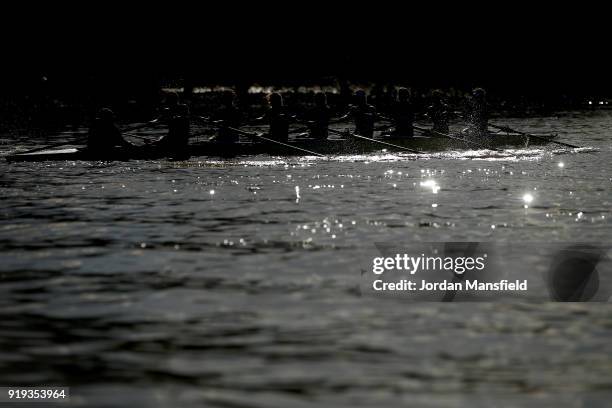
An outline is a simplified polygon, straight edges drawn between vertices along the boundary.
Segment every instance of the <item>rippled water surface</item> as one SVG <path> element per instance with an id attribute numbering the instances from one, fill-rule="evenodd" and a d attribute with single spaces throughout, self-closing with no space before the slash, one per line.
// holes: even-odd
<path id="1" fill-rule="evenodd" d="M 559 130 L 561 140 L 586 147 L 578 150 L 552 146 L 501 151 L 448 152 L 420 157 L 386 152 L 326 159 L 255 157 L 227 160 L 196 158 L 183 162 L 157 161 L 112 162 L 0 163 L 0 384 L 55 384 L 72 386 L 73 405 L 102 406 L 208 406 L 231 407 L 375 406 L 494 406 L 608 406 L 612 392 L 612 320 L 608 304 L 509 303 L 461 304 L 414 303 L 360 296 L 360 260 L 379 241 L 483 241 L 608 242 L 612 237 L 612 173 L 611 114 L 605 111 L 506 121 L 510 126 L 535 131 Z M 14 150 L 3 144 L 3 155 Z"/>

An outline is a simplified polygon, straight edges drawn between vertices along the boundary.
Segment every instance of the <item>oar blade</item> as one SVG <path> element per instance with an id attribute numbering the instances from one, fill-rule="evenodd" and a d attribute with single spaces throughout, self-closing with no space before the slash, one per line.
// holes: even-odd
<path id="1" fill-rule="evenodd" d="M 510 133 L 515 133 L 521 135 L 535 138 L 540 140 L 544 140 L 548 142 L 572 148 L 582 148 L 579 146 L 546 138 L 536 135 L 524 132 L 519 131 L 511 128 L 507 126 L 502 126 L 494 124 L 489 124 L 490 127 L 504 131 Z"/>

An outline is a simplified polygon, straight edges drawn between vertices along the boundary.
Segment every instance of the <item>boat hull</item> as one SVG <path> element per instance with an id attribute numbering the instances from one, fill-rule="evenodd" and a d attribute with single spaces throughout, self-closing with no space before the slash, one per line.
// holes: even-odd
<path id="1" fill-rule="evenodd" d="M 206 156 L 229 157 L 264 154 L 285 156 L 296 155 L 309 155 L 305 152 L 269 142 L 240 142 L 232 144 L 223 144 L 212 142 L 200 142 L 189 146 L 189 153 L 171 154 L 146 147 L 130 149 L 118 148 L 102 152 L 94 152 L 86 149 L 72 148 L 45 150 L 32 153 L 14 154 L 6 157 L 7 161 L 46 161 L 69 160 L 105 161 L 149 160 L 164 158 L 186 159 L 190 156 Z M 433 152 L 437 151 L 511 147 L 524 147 L 547 144 L 554 139 L 556 135 L 541 136 L 537 138 L 515 134 L 495 134 L 485 140 L 474 141 L 470 142 L 442 137 L 435 137 L 417 136 L 409 138 L 387 138 L 383 137 L 376 139 L 407 149 L 425 152 Z M 393 151 L 400 150 L 391 146 L 354 138 L 348 136 L 344 138 L 339 138 L 323 140 L 303 139 L 293 139 L 286 143 L 306 150 L 327 155 L 354 154 L 364 154 L 384 150 Z"/>

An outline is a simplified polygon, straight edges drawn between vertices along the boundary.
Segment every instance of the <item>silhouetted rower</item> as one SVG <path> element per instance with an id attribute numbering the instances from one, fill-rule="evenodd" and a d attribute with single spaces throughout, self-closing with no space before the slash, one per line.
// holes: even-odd
<path id="1" fill-rule="evenodd" d="M 114 123 L 114 114 L 109 108 L 102 108 L 99 112 L 92 125 L 89 131 L 87 145 L 88 149 L 98 152 L 112 149 L 116 147 L 132 147 L 134 146 L 123 138 L 120 131 Z"/>
<path id="2" fill-rule="evenodd" d="M 217 143 L 236 143 L 239 139 L 239 134 L 229 128 L 238 128 L 241 126 L 242 118 L 242 114 L 235 104 L 236 97 L 234 92 L 228 91 L 222 94 L 221 107 L 214 117 L 214 122 L 219 126 L 215 140 Z"/>
<path id="3" fill-rule="evenodd" d="M 428 108 L 427 113 L 429 117 L 433 124 L 432 131 L 447 134 L 449 133 L 449 114 L 448 107 L 444 101 L 442 92 L 438 90 L 432 91 L 432 103 Z"/>
<path id="4" fill-rule="evenodd" d="M 323 140 L 328 138 L 328 129 L 332 113 L 330 108 L 327 103 L 327 98 L 324 92 L 317 92 L 314 96 L 315 107 L 307 114 L 308 125 L 311 137 L 313 138 Z"/>
<path id="5" fill-rule="evenodd" d="M 166 121 L 170 121 L 174 115 L 176 115 L 180 111 L 184 111 L 184 105 L 180 101 L 179 95 L 175 92 L 169 92 L 165 94 L 165 98 L 164 105 L 161 112 L 161 117 Z"/>
<path id="6" fill-rule="evenodd" d="M 488 135 L 488 109 L 485 90 L 481 88 L 475 88 L 472 92 L 472 96 L 469 102 L 467 115 L 468 127 L 469 133 L 473 136 L 482 137 Z"/>
<path id="7" fill-rule="evenodd" d="M 355 133 L 362 136 L 372 137 L 374 132 L 374 127 L 377 116 L 375 107 L 369 104 L 367 98 L 366 93 L 362 90 L 360 90 L 355 93 L 355 104 L 350 108 L 349 112 L 340 118 L 338 120 L 343 120 L 349 117 L 352 117 L 355 125 Z"/>
<path id="8" fill-rule="evenodd" d="M 370 92 L 370 97 L 368 98 L 369 102 L 376 108 L 378 112 L 385 112 L 388 105 L 387 103 L 388 101 L 384 86 L 380 83 L 375 83 Z"/>
<path id="9" fill-rule="evenodd" d="M 284 142 L 288 141 L 289 128 L 289 124 L 292 117 L 288 113 L 284 105 L 282 96 L 278 93 L 273 93 L 268 96 L 269 108 L 262 116 L 256 119 L 256 121 L 266 121 L 269 126 L 268 134 L 270 138 L 279 141 Z"/>
<path id="10" fill-rule="evenodd" d="M 400 88 L 397 93 L 397 97 L 391 107 L 391 116 L 395 125 L 395 129 L 392 136 L 399 137 L 412 137 L 414 134 L 413 123 L 414 125 L 414 108 L 411 99 L 410 91 L 406 88 Z"/>
<path id="11" fill-rule="evenodd" d="M 168 120 L 168 133 L 160 139 L 154 143 L 154 148 L 155 147 L 164 153 L 177 154 L 186 154 L 188 150 L 189 139 L 190 135 L 190 125 L 189 110 L 187 106 L 183 104 L 178 104 L 173 110 L 173 115 Z"/>

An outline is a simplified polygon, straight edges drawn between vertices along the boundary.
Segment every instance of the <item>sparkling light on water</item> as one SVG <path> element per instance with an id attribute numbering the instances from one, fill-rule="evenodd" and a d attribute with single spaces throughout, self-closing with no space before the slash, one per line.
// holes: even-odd
<path id="1" fill-rule="evenodd" d="M 534 198 L 532 194 L 528 193 L 525 193 L 522 198 L 525 204 L 524 207 L 527 208 L 529 207 L 529 203 L 530 204 L 533 202 Z"/>
<path id="2" fill-rule="evenodd" d="M 436 182 L 436 181 L 431 179 L 429 180 L 428 180 L 420 182 L 420 186 L 422 187 L 431 188 L 433 193 L 436 194 L 437 194 L 440 189 L 440 187 Z"/>

